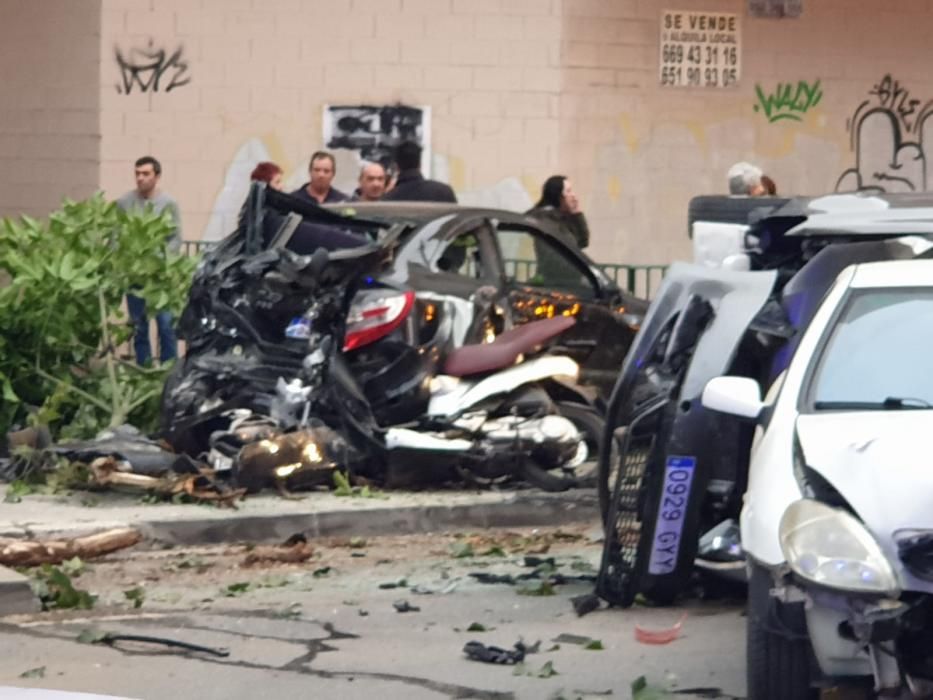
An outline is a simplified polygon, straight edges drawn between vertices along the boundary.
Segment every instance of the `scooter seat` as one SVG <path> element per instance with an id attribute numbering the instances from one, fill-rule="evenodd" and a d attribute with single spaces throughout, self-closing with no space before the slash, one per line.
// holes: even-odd
<path id="1" fill-rule="evenodd" d="M 444 364 L 444 371 L 447 375 L 463 377 L 499 370 L 514 364 L 520 355 L 534 350 L 550 339 L 564 332 L 577 322 L 573 316 L 557 316 L 552 318 L 530 322 L 504 332 L 496 337 L 492 343 L 467 345 L 455 350 L 448 355 Z"/>

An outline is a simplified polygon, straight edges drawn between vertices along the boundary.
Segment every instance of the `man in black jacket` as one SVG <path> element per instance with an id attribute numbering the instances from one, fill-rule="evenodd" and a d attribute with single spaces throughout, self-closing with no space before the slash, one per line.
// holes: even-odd
<path id="1" fill-rule="evenodd" d="M 399 169 L 399 174 L 394 188 L 383 196 L 383 201 L 428 201 L 457 203 L 456 195 L 450 186 L 441 182 L 424 178 L 420 169 L 422 149 L 416 142 L 406 141 L 398 146 L 396 152 L 396 163 Z"/>

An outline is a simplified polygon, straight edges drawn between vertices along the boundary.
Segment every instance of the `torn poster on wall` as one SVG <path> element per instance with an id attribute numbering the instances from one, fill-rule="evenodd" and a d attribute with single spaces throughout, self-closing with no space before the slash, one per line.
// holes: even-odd
<path id="1" fill-rule="evenodd" d="M 359 105 L 325 105 L 323 120 L 324 143 L 328 149 L 347 149 L 357 153 L 361 161 L 378 162 L 389 168 L 393 164 L 395 148 L 404 141 L 414 141 L 422 147 L 422 171 L 427 177 L 431 169 L 431 112 L 429 106 L 415 107 L 398 104 L 381 106 Z"/>
<path id="2" fill-rule="evenodd" d="M 660 86 L 681 87 L 711 87 L 716 88 L 733 86 L 739 81 L 741 56 L 741 31 L 739 15 L 732 13 L 722 13 L 666 10 L 662 13 L 660 35 Z"/>

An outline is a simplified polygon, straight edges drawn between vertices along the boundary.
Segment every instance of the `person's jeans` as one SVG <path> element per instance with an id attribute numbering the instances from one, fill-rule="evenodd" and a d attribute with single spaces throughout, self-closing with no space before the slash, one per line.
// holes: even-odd
<path id="1" fill-rule="evenodd" d="M 137 364 L 142 365 L 148 364 L 151 360 L 151 346 L 149 336 L 149 322 L 147 317 L 145 300 L 132 294 L 127 294 L 127 305 L 131 321 L 135 329 L 134 336 L 134 347 Z M 177 342 L 173 324 L 172 312 L 164 311 L 156 314 L 156 320 L 158 335 L 160 361 L 164 362 L 177 358 Z"/>

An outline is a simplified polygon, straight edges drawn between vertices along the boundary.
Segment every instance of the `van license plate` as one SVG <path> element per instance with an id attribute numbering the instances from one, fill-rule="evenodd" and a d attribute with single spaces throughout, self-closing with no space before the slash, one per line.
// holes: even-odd
<path id="1" fill-rule="evenodd" d="M 696 464 L 696 457 L 669 456 L 666 463 L 663 490 L 657 516 L 654 538 L 649 565 L 649 575 L 664 575 L 672 573 L 676 568 L 685 515 L 689 502 L 690 491 Z"/>

